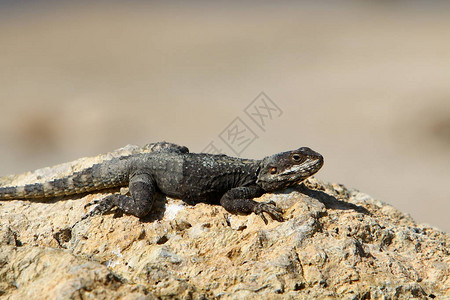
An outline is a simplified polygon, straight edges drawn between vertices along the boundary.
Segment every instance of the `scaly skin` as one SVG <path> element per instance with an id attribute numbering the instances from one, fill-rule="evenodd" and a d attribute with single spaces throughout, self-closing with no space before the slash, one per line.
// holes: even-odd
<path id="1" fill-rule="evenodd" d="M 267 224 L 264 211 L 279 221 L 283 221 L 282 212 L 273 202 L 262 203 L 251 200 L 267 192 L 276 191 L 299 183 L 317 172 L 323 166 L 323 156 L 306 147 L 269 156 L 261 160 L 242 159 L 220 155 L 190 153 L 186 147 L 164 142 L 149 145 L 153 152 L 136 154 L 112 159 L 93 166 L 60 179 L 22 186 L 0 187 L 0 199 L 43 199 L 88 192 L 128 185 L 131 196 L 115 194 L 104 198 L 94 210 L 83 218 L 106 212 L 116 206 L 126 213 L 142 218 L 151 212 L 155 192 L 159 191 L 171 197 L 183 199 L 193 203 L 202 202 L 221 205 L 231 213 L 257 213 Z"/>

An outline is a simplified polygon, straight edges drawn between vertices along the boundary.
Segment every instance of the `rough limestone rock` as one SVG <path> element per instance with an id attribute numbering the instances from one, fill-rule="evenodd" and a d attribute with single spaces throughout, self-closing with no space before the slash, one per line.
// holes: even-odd
<path id="1" fill-rule="evenodd" d="M 232 215 L 219 206 L 204 204 L 190 206 L 176 199 L 159 196 L 152 215 L 144 219 L 113 213 L 88 219 L 73 225 L 93 207 L 85 205 L 118 190 L 54 199 L 46 202 L 0 201 L 0 298 L 5 299 L 315 299 L 448 299 L 450 295 L 449 236 L 429 226 L 416 224 L 411 218 L 392 207 L 356 190 L 348 189 L 341 185 L 324 183 L 313 178 L 298 187 L 262 196 L 261 201 L 274 200 L 284 211 L 285 223 L 273 221 L 266 225 L 257 215 L 242 216 Z M 17 176 L 0 179 L 2 185 L 30 183 L 56 178 L 109 157 L 151 150 L 134 146 L 128 146 L 115 152 Z"/>

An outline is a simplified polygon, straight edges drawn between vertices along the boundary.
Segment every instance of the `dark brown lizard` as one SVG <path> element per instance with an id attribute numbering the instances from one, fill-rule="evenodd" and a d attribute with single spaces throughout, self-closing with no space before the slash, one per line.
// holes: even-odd
<path id="1" fill-rule="evenodd" d="M 33 199 L 52 198 L 58 196 L 77 194 L 121 186 L 129 186 L 130 195 L 115 194 L 105 197 L 93 211 L 85 217 L 103 213 L 117 207 L 124 212 L 139 217 L 143 217 L 150 213 L 153 205 L 155 193 L 159 191 L 168 196 L 185 200 L 191 203 L 204 202 L 214 204 L 219 204 L 232 213 L 256 213 L 267 223 L 264 212 L 279 221 L 283 221 L 282 212 L 273 202 L 257 202 L 252 199 L 260 196 L 264 193 L 279 190 L 299 183 L 317 172 L 323 165 L 323 156 L 307 147 L 268 156 L 261 160 L 244 159 L 220 155 L 201 153 L 190 153 L 186 147 L 164 142 L 152 144 L 153 152 L 136 154 L 116 158 L 97 164 L 66 177 L 46 182 L 19 186 L 0 187 L 0 199 Z"/>

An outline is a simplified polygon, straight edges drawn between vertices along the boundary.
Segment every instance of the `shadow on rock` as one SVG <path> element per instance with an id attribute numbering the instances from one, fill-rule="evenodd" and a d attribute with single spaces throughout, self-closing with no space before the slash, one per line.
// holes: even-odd
<path id="1" fill-rule="evenodd" d="M 357 211 L 357 212 L 369 215 L 372 214 L 365 208 L 345 201 L 339 200 L 337 198 L 322 191 L 310 189 L 302 183 L 296 190 L 306 195 L 319 201 L 324 204 L 327 209 L 351 210 Z"/>

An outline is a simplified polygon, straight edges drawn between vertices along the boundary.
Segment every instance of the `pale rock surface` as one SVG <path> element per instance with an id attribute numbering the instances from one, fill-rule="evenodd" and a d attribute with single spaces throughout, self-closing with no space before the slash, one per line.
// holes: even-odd
<path id="1" fill-rule="evenodd" d="M 158 197 L 152 215 L 144 219 L 118 214 L 110 214 L 87 219 L 71 228 L 93 206 L 84 206 L 118 190 L 56 199 L 44 202 L 16 201 L 0 201 L 0 298 L 6 299 L 279 299 L 448 299 L 450 295 L 449 235 L 427 225 L 418 225 L 411 218 L 392 207 L 356 190 L 348 189 L 341 185 L 324 183 L 312 178 L 302 186 L 262 196 L 258 201 L 274 200 L 284 211 L 286 222 L 271 221 L 267 226 L 257 215 L 239 216 L 228 213 L 222 207 L 206 204 L 188 205 L 177 199 Z M 0 184 L 20 184 L 42 181 L 61 176 L 113 156 L 148 151 L 145 147 L 128 146 L 115 152 L 17 176 L 0 179 Z"/>

